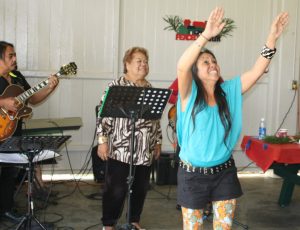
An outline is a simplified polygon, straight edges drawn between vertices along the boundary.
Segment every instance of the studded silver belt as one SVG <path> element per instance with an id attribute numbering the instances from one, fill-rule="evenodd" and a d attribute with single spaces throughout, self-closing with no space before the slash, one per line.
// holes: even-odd
<path id="1" fill-rule="evenodd" d="M 199 173 L 205 175 L 212 175 L 220 172 L 225 169 L 233 167 L 235 165 L 234 160 L 232 157 L 230 159 L 223 163 L 212 167 L 196 167 L 184 162 L 180 160 L 179 165 L 179 167 L 183 168 L 184 170 L 188 172 L 192 172 Z"/>

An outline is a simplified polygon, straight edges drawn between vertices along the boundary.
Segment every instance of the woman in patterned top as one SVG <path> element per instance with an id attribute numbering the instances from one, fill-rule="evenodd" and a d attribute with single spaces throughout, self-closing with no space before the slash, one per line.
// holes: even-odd
<path id="1" fill-rule="evenodd" d="M 98 120 L 97 124 L 98 146 L 98 155 L 102 160 L 107 161 L 107 165 L 102 203 L 102 222 L 105 229 L 113 229 L 122 212 L 128 188 L 127 179 L 129 173 L 130 155 L 131 119 L 125 118 L 117 118 L 105 117 Z M 133 170 L 134 178 L 132 186 L 130 222 L 136 229 L 142 229 L 139 225 L 140 218 L 149 184 L 151 166 L 153 158 L 158 159 L 161 151 L 161 145 L 162 137 L 160 125 L 160 121 L 138 119 L 135 124 L 135 150 L 133 158 Z M 139 47 L 134 47 L 127 50 L 123 59 L 124 69 L 124 75 L 113 81 L 108 85 L 147 87 L 152 87 L 150 83 L 145 79 L 149 72 L 148 57 L 148 53 L 146 49 Z M 103 96 L 100 104 L 102 104 Z"/>

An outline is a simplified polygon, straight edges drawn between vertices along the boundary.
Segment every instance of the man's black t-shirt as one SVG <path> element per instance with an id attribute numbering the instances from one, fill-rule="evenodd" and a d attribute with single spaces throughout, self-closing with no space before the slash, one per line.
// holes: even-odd
<path id="1" fill-rule="evenodd" d="M 22 87 L 24 90 L 25 91 L 31 88 L 30 86 L 23 75 L 18 71 L 13 71 L 11 77 L 12 80 L 12 84 L 14 84 Z M 2 95 L 4 91 L 9 85 L 9 84 L 5 78 L 1 77 L 0 78 L 0 94 Z M 20 120 L 17 125 L 17 127 L 13 135 L 14 136 L 21 136 L 22 132 L 22 124 L 21 120 Z M 16 96 L 18 96 L 17 94 Z"/>

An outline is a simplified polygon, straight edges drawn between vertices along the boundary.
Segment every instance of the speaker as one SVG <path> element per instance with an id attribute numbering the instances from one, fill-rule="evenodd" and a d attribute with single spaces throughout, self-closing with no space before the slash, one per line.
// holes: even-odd
<path id="1" fill-rule="evenodd" d="M 174 154 L 174 152 L 162 152 L 159 159 L 156 161 L 155 165 L 156 177 L 156 181 L 155 181 L 157 185 L 176 185 L 177 183 L 177 177 L 178 163 L 179 162 L 175 161 Z"/>

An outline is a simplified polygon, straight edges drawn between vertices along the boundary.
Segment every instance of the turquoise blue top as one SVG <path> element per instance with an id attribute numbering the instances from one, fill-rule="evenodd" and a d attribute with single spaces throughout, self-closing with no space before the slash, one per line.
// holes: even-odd
<path id="1" fill-rule="evenodd" d="M 177 132 L 178 142 L 180 146 L 180 159 L 195 166 L 204 167 L 209 167 L 217 165 L 226 161 L 230 158 L 231 153 L 237 142 L 242 128 L 242 90 L 240 77 L 239 76 L 230 80 L 223 82 L 221 86 L 226 95 L 226 99 L 230 110 L 232 125 L 231 130 L 226 141 L 228 146 L 225 146 L 224 141 L 225 130 L 220 118 L 217 105 L 213 106 L 207 106 L 195 116 L 195 128 L 192 119 L 192 112 L 197 93 L 197 89 L 195 81 L 192 82 L 192 89 L 184 112 L 181 111 L 181 107 L 180 94 L 177 103 L 177 122 L 176 126 Z"/>

